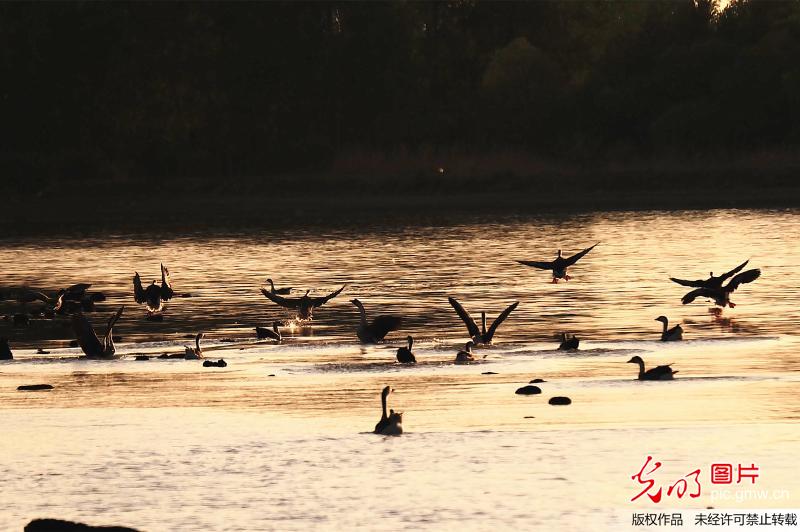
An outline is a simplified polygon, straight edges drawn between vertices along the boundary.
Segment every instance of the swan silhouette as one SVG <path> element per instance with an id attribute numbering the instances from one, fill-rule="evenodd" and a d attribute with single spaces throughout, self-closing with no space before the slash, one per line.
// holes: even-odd
<path id="1" fill-rule="evenodd" d="M 356 331 L 357 336 L 362 343 L 377 343 L 382 341 L 389 332 L 397 330 L 402 326 L 402 318 L 391 315 L 380 315 L 376 317 L 370 322 L 367 321 L 366 314 L 363 304 L 357 299 L 354 299 L 350 302 L 357 307 L 359 311 L 360 321 Z"/>
<path id="2" fill-rule="evenodd" d="M 88 319 L 81 313 L 74 314 L 71 319 L 71 323 L 79 345 L 86 356 L 90 358 L 110 358 L 114 356 L 115 352 L 115 347 L 113 339 L 113 327 L 122 315 L 125 307 L 121 306 L 116 313 L 112 315 L 108 321 L 106 332 L 101 343 Z"/>
<path id="3" fill-rule="evenodd" d="M 402 413 L 398 413 L 391 409 L 387 415 L 387 401 L 388 395 L 394 390 L 387 385 L 382 391 L 381 396 L 382 410 L 382 414 L 381 418 L 375 427 L 374 432 L 376 434 L 391 436 L 397 436 L 401 435 L 403 431 L 402 424 Z"/>
<path id="4" fill-rule="evenodd" d="M 416 363 L 416 359 L 412 351 L 413 341 L 413 337 L 409 335 L 407 338 L 407 348 L 406 346 L 398 348 L 396 356 L 398 362 L 406 364 L 412 364 Z"/>
<path id="5" fill-rule="evenodd" d="M 641 357 L 637 356 L 633 356 L 627 363 L 634 363 L 638 364 L 639 368 L 638 380 L 673 380 L 673 375 L 678 372 L 671 369 L 670 364 L 666 365 L 658 366 L 649 370 L 645 371 L 645 364 Z"/>
<path id="6" fill-rule="evenodd" d="M 660 321 L 663 325 L 661 336 L 661 341 L 678 341 L 682 340 L 683 329 L 679 324 L 674 327 L 668 329 L 668 319 L 664 316 L 660 316 L 656 318 L 655 317 L 655 321 Z"/>

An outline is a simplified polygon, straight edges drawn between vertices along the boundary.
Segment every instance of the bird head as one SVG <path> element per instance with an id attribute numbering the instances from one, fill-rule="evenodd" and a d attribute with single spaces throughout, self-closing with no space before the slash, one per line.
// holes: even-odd
<path id="1" fill-rule="evenodd" d="M 468 341 L 465 345 L 465 349 L 467 352 L 471 352 L 473 345 L 474 347 L 474 342 L 472 341 Z"/>
<path id="2" fill-rule="evenodd" d="M 629 361 L 628 359 L 627 363 L 638 363 L 636 364 L 642 363 L 643 365 L 643 360 L 637 355 L 638 356 L 633 356 Z"/>
<path id="3" fill-rule="evenodd" d="M 668 321 L 668 319 L 664 316 L 663 315 L 656 318 L 655 317 L 655 321 L 659 321 L 666 324 Z"/>

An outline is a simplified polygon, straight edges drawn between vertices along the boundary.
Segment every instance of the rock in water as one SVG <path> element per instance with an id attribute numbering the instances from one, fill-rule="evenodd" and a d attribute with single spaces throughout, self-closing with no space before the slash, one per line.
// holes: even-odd
<path id="1" fill-rule="evenodd" d="M 571 404 L 571 399 L 567 397 L 563 396 L 556 396 L 549 399 L 551 400 L 548 401 L 550 405 L 567 405 Z"/>
<path id="2" fill-rule="evenodd" d="M 26 391 L 45 390 L 49 390 L 53 389 L 53 386 L 48 384 L 36 384 L 32 385 L 22 385 L 18 386 L 17 391 Z"/>
<path id="3" fill-rule="evenodd" d="M 135 529 L 126 527 L 116 526 L 93 526 L 80 523 L 56 519 L 35 519 L 28 523 L 24 528 L 24 532 L 140 532 Z"/>
<path id="4" fill-rule="evenodd" d="M 538 386 L 527 385 L 516 390 L 515 394 L 524 395 L 530 395 L 541 394 L 541 390 Z"/>

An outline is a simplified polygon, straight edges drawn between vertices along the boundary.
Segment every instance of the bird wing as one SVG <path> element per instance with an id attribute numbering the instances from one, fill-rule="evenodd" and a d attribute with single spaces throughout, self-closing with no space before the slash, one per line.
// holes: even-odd
<path id="1" fill-rule="evenodd" d="M 390 332 L 400 329 L 403 321 L 401 317 L 390 315 L 380 315 L 373 320 L 370 327 L 377 341 L 381 341 Z"/>
<path id="2" fill-rule="evenodd" d="M 341 288 L 331 293 L 326 296 L 315 298 L 311 298 L 312 306 L 315 308 L 323 305 L 341 293 L 348 284 L 344 284 Z"/>
<path id="3" fill-rule="evenodd" d="M 490 342 L 494 334 L 499 326 L 510 314 L 514 309 L 518 306 L 519 302 L 515 302 L 507 307 L 494 321 L 484 337 L 484 341 Z"/>
<path id="4" fill-rule="evenodd" d="M 113 327 L 120 318 L 124 310 L 124 305 L 122 305 L 115 314 L 111 316 L 108 322 L 106 332 L 104 338 L 105 345 L 108 345 L 109 338 L 112 334 Z"/>
<path id="5" fill-rule="evenodd" d="M 139 276 L 138 272 L 135 272 L 135 276 L 133 277 L 134 293 L 134 299 L 136 303 L 142 304 L 146 302 L 146 296 L 142 285 L 140 276 Z"/>
<path id="6" fill-rule="evenodd" d="M 570 266 L 574 264 L 581 258 L 591 251 L 597 244 L 594 245 L 583 250 L 565 259 L 565 266 Z"/>
<path id="7" fill-rule="evenodd" d="M 72 316 L 71 323 L 78 342 L 83 352 L 88 356 L 102 356 L 103 352 L 103 345 L 98 338 L 91 324 L 85 316 L 81 313 L 77 313 Z"/>
<path id="8" fill-rule="evenodd" d="M 734 276 L 725 288 L 726 291 L 732 292 L 736 290 L 739 286 L 739 285 L 752 282 L 759 278 L 761 274 L 761 269 L 752 269 L 738 274 Z"/>
<path id="9" fill-rule="evenodd" d="M 300 302 L 302 298 L 285 298 L 271 292 L 265 288 L 262 287 L 260 290 L 263 295 L 268 299 L 280 306 L 291 309 L 296 309 L 300 307 Z"/>
<path id="10" fill-rule="evenodd" d="M 83 294 L 86 290 L 92 286 L 91 284 L 83 283 L 78 283 L 65 288 L 65 292 L 74 294 L 78 295 Z"/>
<path id="11" fill-rule="evenodd" d="M 719 282 L 722 283 L 727 279 L 740 271 L 749 263 L 749 258 L 748 260 L 726 273 L 722 274 L 719 278 Z"/>
<path id="12" fill-rule="evenodd" d="M 718 291 L 716 292 L 708 288 L 698 288 L 684 295 L 681 300 L 684 305 L 688 304 L 692 302 L 698 297 L 702 297 L 715 298 L 716 295 L 718 295 Z"/>
<path id="13" fill-rule="evenodd" d="M 538 261 L 528 261 L 516 260 L 518 263 L 540 269 L 548 270 L 553 269 L 553 261 L 548 262 Z"/>
<path id="14" fill-rule="evenodd" d="M 699 288 L 706 287 L 707 280 L 686 280 L 670 277 L 669 279 L 674 282 L 681 285 L 689 287 L 695 287 Z"/>
<path id="15" fill-rule="evenodd" d="M 479 327 L 470 315 L 456 299 L 452 297 L 448 297 L 448 301 L 465 324 L 467 327 L 470 337 L 480 336 L 481 333 Z"/>
<path id="16" fill-rule="evenodd" d="M 175 293 L 172 288 L 170 280 L 169 271 L 162 263 L 161 266 L 162 281 L 161 292 L 161 299 L 165 301 L 169 300 L 173 297 Z"/>

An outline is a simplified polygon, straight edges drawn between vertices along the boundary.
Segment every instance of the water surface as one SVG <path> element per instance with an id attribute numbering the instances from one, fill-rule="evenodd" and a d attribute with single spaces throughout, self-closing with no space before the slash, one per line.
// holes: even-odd
<path id="1" fill-rule="evenodd" d="M 467 218 L 442 225 L 372 226 L 167 234 L 111 233 L 3 239 L 0 249 L 1 284 L 53 289 L 84 281 L 109 296 L 90 317 L 98 329 L 120 303 L 127 307 L 118 328 L 118 360 L 88 361 L 67 344 L 72 337 L 67 320 L 34 320 L 27 329 L 0 322 L 0 334 L 11 338 L 16 360 L 0 363 L 0 417 L 4 422 L 0 466 L 7 506 L 0 510 L 0 528 L 15 530 L 32 517 L 55 516 L 155 530 L 239 530 L 323 528 L 434 529 L 545 526 L 552 529 L 621 529 L 629 524 L 631 510 L 716 507 L 787 508 L 800 504 L 784 497 L 746 503 L 712 501 L 707 478 L 701 498 L 655 505 L 629 501 L 639 491 L 631 479 L 649 453 L 664 462 L 664 482 L 715 462 L 759 462 L 763 471 L 758 486 L 800 495 L 800 483 L 784 465 L 800 451 L 798 380 L 798 246 L 797 211 L 710 211 L 706 212 L 620 212 L 502 219 L 493 223 Z M 302 293 L 323 294 L 348 284 L 343 294 L 315 312 L 313 326 L 287 329 L 283 345 L 255 341 L 253 327 L 292 317 L 257 291 L 267 276 Z M 683 307 L 679 299 L 687 290 L 667 277 L 700 278 L 732 268 L 748 258 L 763 276 L 732 295 L 738 306 L 717 317 L 703 299 Z M 486 310 L 490 322 L 507 304 L 520 302 L 478 364 L 456 367 L 451 359 L 467 339 L 466 330 L 446 301 L 456 296 L 475 317 Z M 170 268 L 175 290 L 192 296 L 169 301 L 164 322 L 144 321 L 144 309 L 133 302 L 131 279 L 135 270 L 146 280 L 158 278 L 160 261 Z M 370 314 L 402 314 L 406 325 L 384 345 L 360 347 L 354 333 L 358 320 L 351 298 L 359 297 Z M 569 254 L 597 242 L 601 243 L 569 272 L 573 280 L 550 285 L 547 273 L 515 264 L 514 259 L 551 259 L 559 247 Z M 203 368 L 197 361 L 133 361 L 134 354 L 176 352 L 199 330 L 205 331 L 207 357 L 225 358 L 228 368 Z M 404 412 L 406 435 L 396 439 L 367 435 L 379 416 L 379 390 L 388 383 L 396 389 L 390 406 Z M 639 383 L 628 359 L 637 354 L 650 365 L 670 363 L 679 371 L 674 382 Z M 685 328 L 685 342 L 658 343 L 662 313 Z M 416 368 L 395 364 L 394 351 L 408 333 L 415 337 Z M 559 353 L 555 336 L 565 330 L 582 338 L 579 353 Z M 534 378 L 545 378 L 541 396 L 521 397 L 513 392 Z M 49 381 L 56 389 L 41 393 L 16 392 L 17 384 Z M 549 407 L 547 399 L 558 394 L 573 398 L 569 407 Z M 16 302 L 2 302 L 2 314 L 19 311 Z"/>

